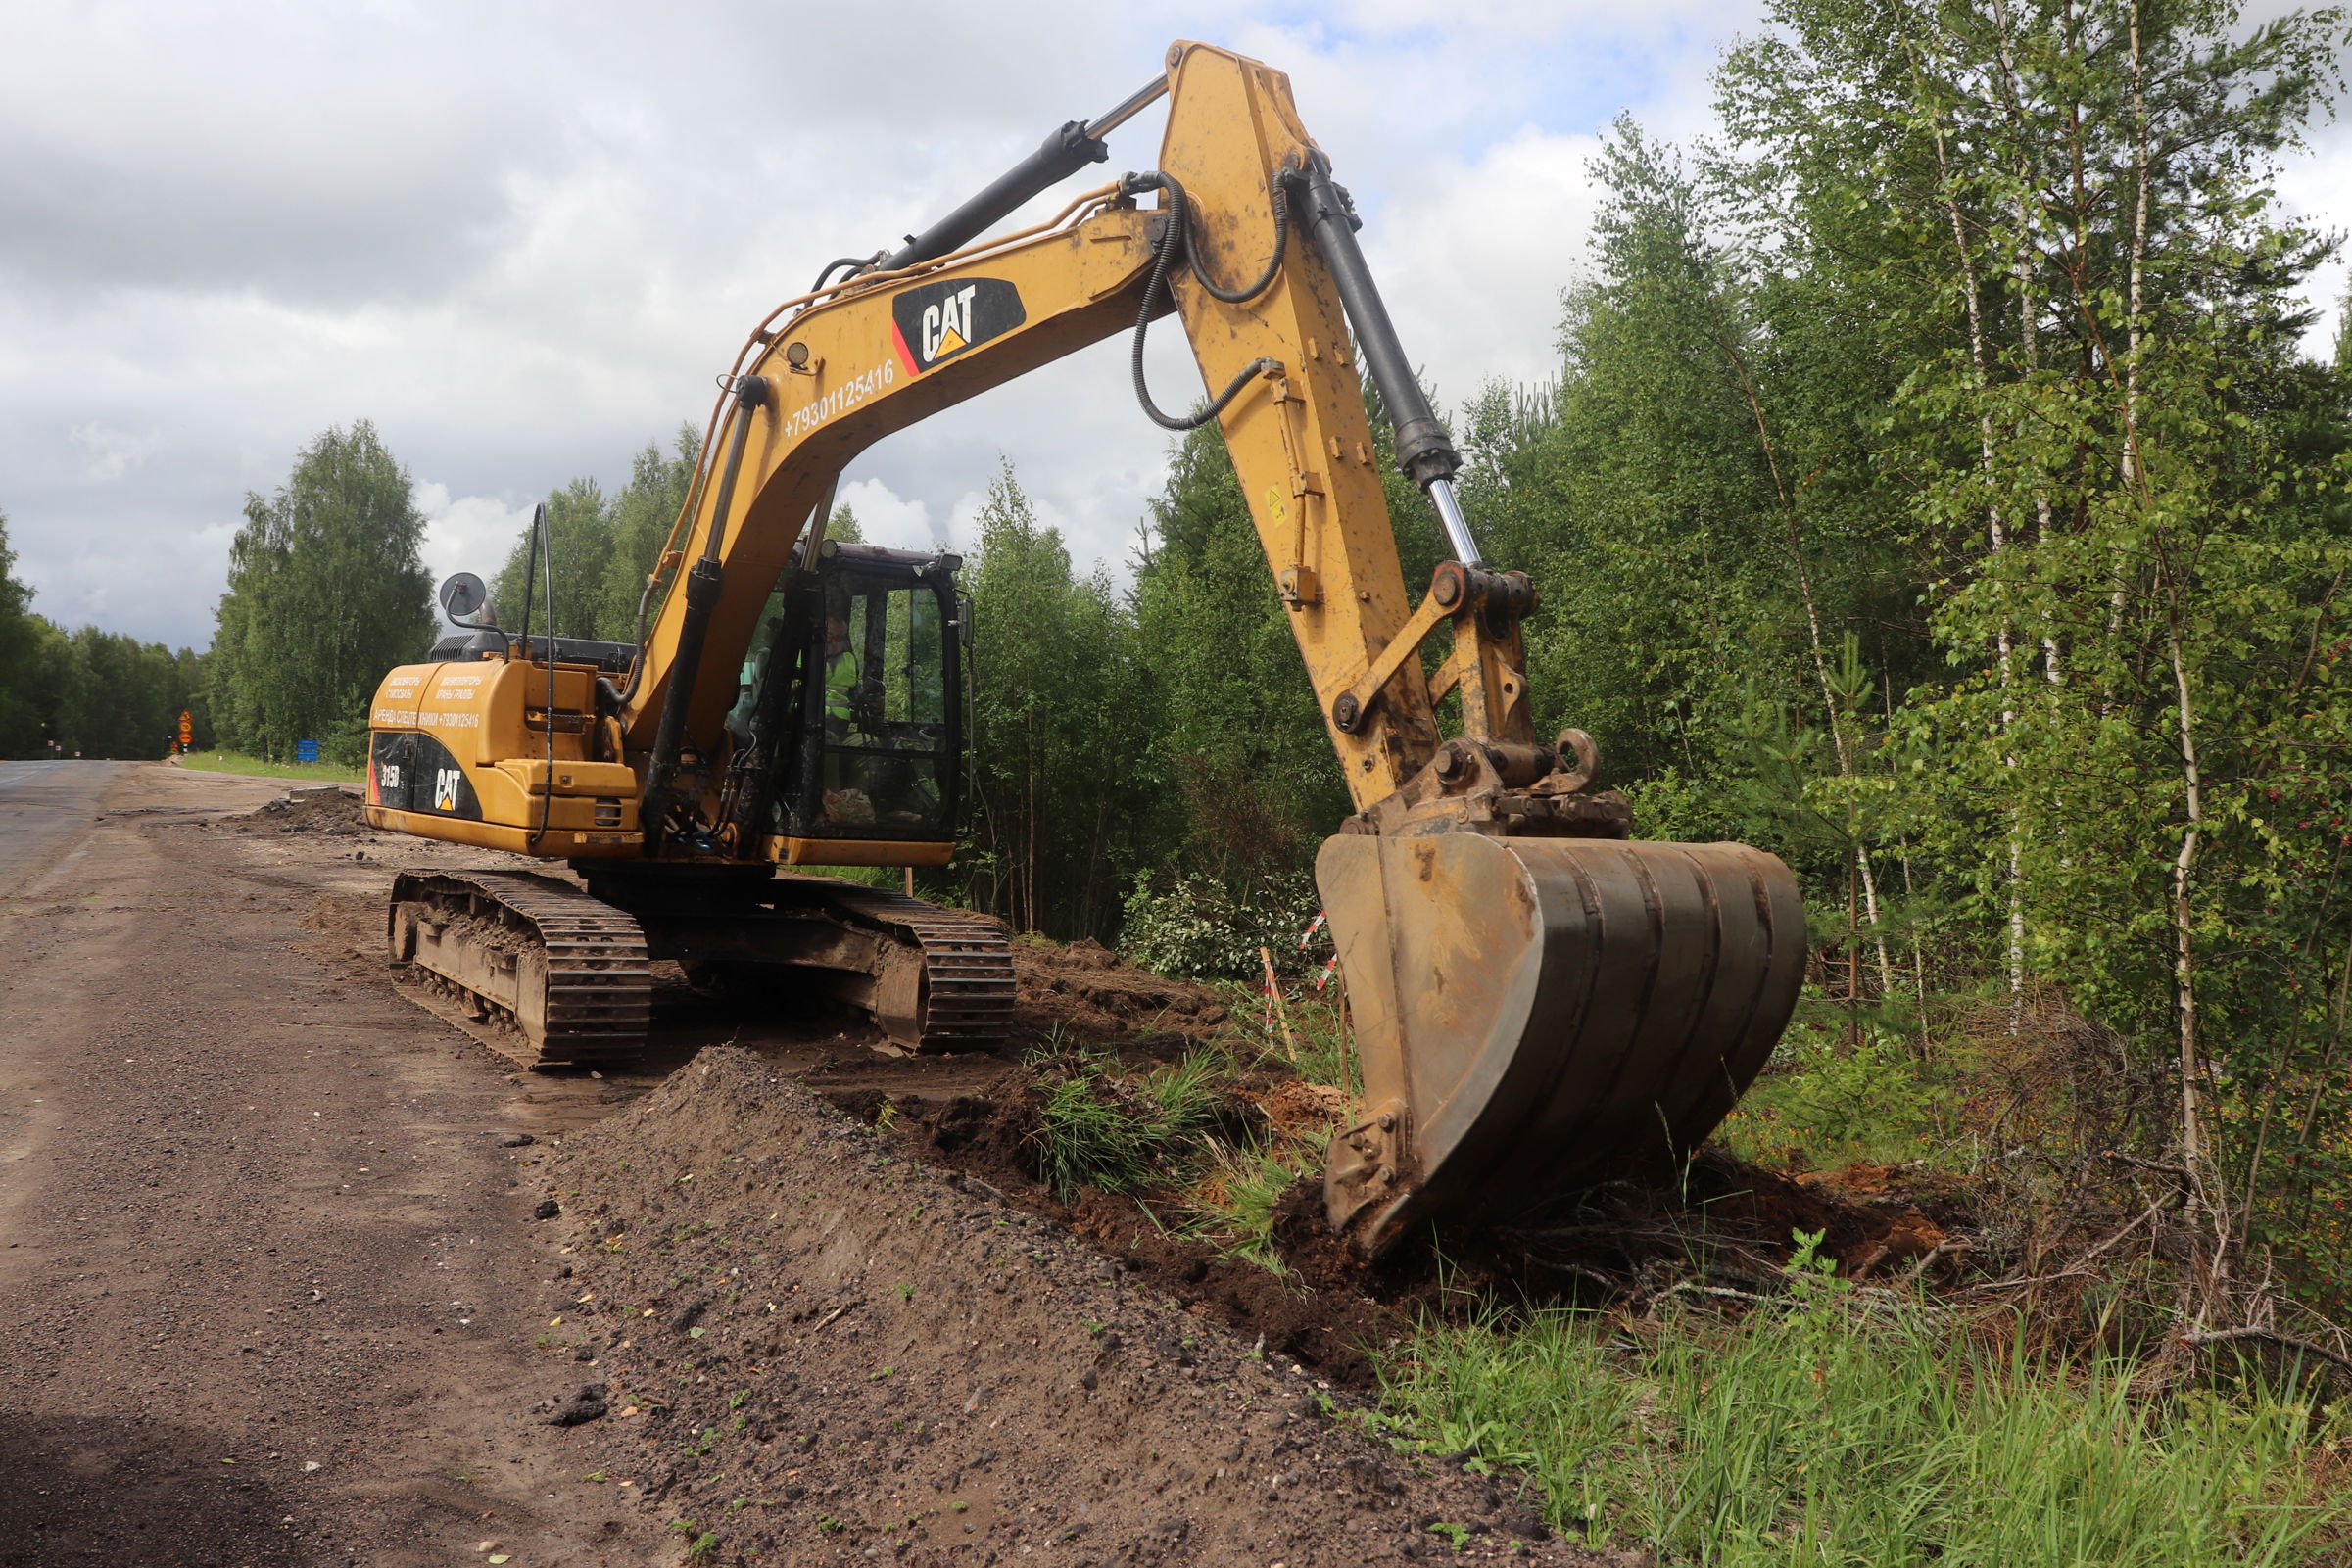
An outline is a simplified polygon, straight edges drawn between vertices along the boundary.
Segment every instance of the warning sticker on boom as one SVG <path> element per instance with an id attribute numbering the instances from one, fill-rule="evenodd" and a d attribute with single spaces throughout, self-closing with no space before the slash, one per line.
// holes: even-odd
<path id="1" fill-rule="evenodd" d="M 965 278 L 926 284 L 902 292 L 892 300 L 894 348 L 909 374 L 920 374 L 1026 322 L 1026 312 L 1015 286 L 1004 280 Z"/>

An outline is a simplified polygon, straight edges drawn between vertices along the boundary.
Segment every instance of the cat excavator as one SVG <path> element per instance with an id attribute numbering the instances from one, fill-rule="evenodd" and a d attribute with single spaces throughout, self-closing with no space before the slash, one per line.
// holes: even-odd
<path id="1" fill-rule="evenodd" d="M 1116 333 L 1131 334 L 1134 394 L 1166 429 L 1219 423 L 1355 807 L 1316 858 L 1361 1064 L 1362 1104 L 1331 1140 L 1323 1191 L 1331 1228 L 1374 1255 L 1423 1219 L 1505 1221 L 1577 1189 L 1685 1157 L 1736 1103 L 1786 1028 L 1805 967 L 1804 915 L 1789 869 L 1749 845 L 1636 840 L 1627 800 L 1596 786 L 1598 748 L 1582 732 L 1535 735 L 1520 626 L 1539 604 L 1528 577 L 1483 563 L 1453 487 L 1461 459 L 1417 383 L 1358 244 L 1359 217 L 1275 70 L 1208 44 L 1176 43 L 1153 80 L 1096 120 L 1067 122 L 1016 167 L 900 248 L 838 261 L 759 322 L 723 377 L 688 499 L 648 578 L 634 643 L 510 635 L 482 620 L 479 579 L 445 584 L 444 609 L 464 631 L 384 679 L 372 701 L 366 819 L 377 828 L 568 863 L 577 880 L 521 872 L 417 871 L 398 876 L 387 920 L 391 957 L 552 1065 L 625 1061 L 645 1039 L 654 960 L 728 970 L 861 1006 L 890 1040 L 915 1052 L 981 1047 L 1003 1038 L 1015 1000 L 1010 948 L 994 921 L 792 867 L 934 867 L 947 862 L 960 830 L 967 615 L 952 556 L 826 540 L 837 479 L 858 452 L 894 431 Z M 1452 550 L 1415 605 L 1404 582 L 1362 380 L 1368 373 L 1393 430 L 1392 458 L 1427 496 Z M 1164 96 L 1168 114 L 1157 167 L 1083 190 L 1045 222 L 983 237 L 1034 197 L 1109 157 L 1105 136 Z M 1188 416 L 1162 411 L 1144 381 L 1145 333 L 1174 314 L 1210 394 Z"/>

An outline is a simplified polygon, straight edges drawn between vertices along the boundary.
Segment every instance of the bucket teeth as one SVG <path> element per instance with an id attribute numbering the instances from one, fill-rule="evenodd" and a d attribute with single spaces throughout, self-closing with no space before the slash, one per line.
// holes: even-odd
<path id="1" fill-rule="evenodd" d="M 1317 874 L 1345 977 L 1364 1074 L 1366 1114 L 1333 1141 L 1324 1180 L 1331 1226 L 1375 1254 L 1419 1219 L 1511 1219 L 1606 1179 L 1671 1167 L 1707 1137 L 1762 1067 L 1793 1012 L 1805 962 L 1803 914 L 1793 876 L 1779 859 L 1745 845 L 1559 838 L 1506 839 L 1458 832 L 1403 839 L 1352 833 L 1325 841 Z"/>

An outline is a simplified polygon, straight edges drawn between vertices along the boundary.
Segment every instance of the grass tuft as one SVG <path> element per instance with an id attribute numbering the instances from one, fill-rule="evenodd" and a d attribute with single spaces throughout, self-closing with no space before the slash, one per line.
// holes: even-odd
<path id="1" fill-rule="evenodd" d="M 1204 1052 L 1142 1077 L 1121 1077 L 1109 1056 L 1084 1050 L 1051 1055 L 1038 1127 L 1032 1135 L 1042 1175 L 1065 1203 L 1074 1201 L 1081 1185 L 1109 1193 L 1130 1193 L 1177 1173 L 1184 1151 L 1210 1126 L 1217 1109 L 1221 1062 Z"/>
<path id="2" fill-rule="evenodd" d="M 1320 1167 L 1324 1139 L 1299 1137 L 1249 1149 L 1214 1144 L 1193 1186 L 1184 1194 L 1184 1205 L 1191 1212 L 1181 1229 L 1188 1237 L 1208 1241 L 1229 1256 L 1256 1263 L 1275 1273 L 1287 1272 L 1273 1244 L 1274 1213 L 1282 1194 L 1302 1174 Z"/>

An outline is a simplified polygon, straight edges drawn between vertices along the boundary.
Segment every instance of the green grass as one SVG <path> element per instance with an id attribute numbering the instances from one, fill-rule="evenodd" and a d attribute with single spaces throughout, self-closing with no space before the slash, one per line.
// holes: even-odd
<path id="1" fill-rule="evenodd" d="M 1945 1056 L 1931 1062 L 1919 1060 L 1905 1044 L 1881 1036 L 1866 1036 L 1858 1043 L 1795 1029 L 1780 1048 L 1781 1069 L 1758 1079 L 1716 1132 L 1717 1140 L 1738 1157 L 1777 1169 L 1839 1169 L 1857 1162 L 1888 1165 L 1916 1160 L 1936 1164 L 1963 1142 L 1968 1102 L 1959 1064 Z"/>
<path id="2" fill-rule="evenodd" d="M 1509 1323 L 1430 1324 L 1386 1356 L 1384 1424 L 1415 1447 L 1522 1468 L 1543 1488 L 1554 1526 L 1594 1545 L 1636 1546 L 1708 1568 L 2087 1568 L 2094 1563 L 2169 1568 L 2218 1563 L 2299 1564 L 2328 1559 L 2344 1519 L 2315 1496 L 2303 1460 L 2316 1434 L 2308 1406 L 2252 1394 L 2150 1400 L 2133 1395 L 2122 1364 L 2054 1358 L 1959 1332 L 1927 1311 L 1860 1298 L 1803 1252 L 1791 1267 L 1789 1305 L 1760 1307 L 1730 1324 L 1693 1310 L 1628 1338 L 1592 1313 L 1547 1310 Z"/>
<path id="3" fill-rule="evenodd" d="M 215 750 L 186 753 L 179 765 L 192 770 L 252 776 L 358 784 L 364 778 L 360 770 L 325 763 L 274 762 L 229 751 Z"/>
<path id="4" fill-rule="evenodd" d="M 1320 1169 L 1325 1140 L 1319 1138 L 1282 1139 L 1260 1148 L 1242 1149 L 1220 1143 L 1212 1146 L 1195 1183 L 1182 1197 L 1191 1216 L 1181 1224 L 1185 1234 L 1211 1243 L 1226 1254 L 1279 1273 L 1287 1271 L 1272 1241 L 1275 1210 L 1283 1192 L 1302 1174 Z"/>
<path id="5" fill-rule="evenodd" d="M 1121 1076 L 1110 1057 L 1089 1052 L 1068 1052 L 1055 1043 L 1039 1059 L 1049 1064 L 1038 1128 L 1033 1135 L 1042 1173 L 1065 1203 L 1074 1199 L 1080 1186 L 1092 1186 L 1106 1193 L 1129 1193 L 1174 1173 L 1210 1123 L 1217 1107 L 1216 1081 L 1228 1066 L 1213 1053 L 1197 1053 L 1178 1064 L 1139 1077 Z"/>
<path id="6" fill-rule="evenodd" d="M 896 867 L 830 866 L 809 864 L 792 866 L 784 869 L 793 874 L 827 878 L 891 891 L 902 891 L 904 884 L 904 869 Z"/>
<path id="7" fill-rule="evenodd" d="M 1361 1074 L 1340 1002 L 1341 988 L 1335 978 L 1320 994 L 1302 986 L 1288 1002 L 1289 1019 L 1298 1053 L 1297 1069 L 1307 1082 L 1338 1087 L 1353 1096 L 1361 1092 Z"/>
<path id="8" fill-rule="evenodd" d="M 1152 1209 L 1176 1230 L 1277 1273 L 1284 1269 L 1272 1240 L 1274 1210 L 1283 1191 L 1301 1175 L 1320 1170 L 1328 1138 L 1326 1129 L 1291 1127 L 1262 1138 L 1220 1124 L 1219 1105 L 1253 1070 L 1294 1060 L 1304 1081 L 1358 1091 L 1360 1078 L 1336 985 L 1320 995 L 1302 985 L 1287 997 L 1290 1045 L 1263 1028 L 1263 992 L 1252 986 L 1226 981 L 1215 987 L 1229 1017 L 1218 1034 L 1175 1065 L 1136 1074 L 1125 1072 L 1110 1055 L 1067 1045 L 1057 1033 L 1031 1056 L 1041 1071 L 1042 1112 L 1032 1141 L 1043 1175 L 1067 1203 L 1082 1185 L 1121 1195 L 1157 1187 Z"/>
<path id="9" fill-rule="evenodd" d="M 1361 1075 L 1341 1006 L 1341 988 L 1335 979 L 1318 994 L 1310 981 L 1289 981 L 1285 987 L 1285 1004 L 1291 1038 L 1286 1046 L 1278 1027 L 1270 1033 L 1265 1026 L 1265 999 L 1262 982 L 1217 981 L 1213 987 L 1229 1016 L 1226 1037 L 1229 1047 L 1245 1055 L 1261 1055 L 1287 1063 L 1295 1046 L 1295 1069 L 1309 1082 L 1340 1087 L 1352 1094 L 1361 1090 Z"/>

